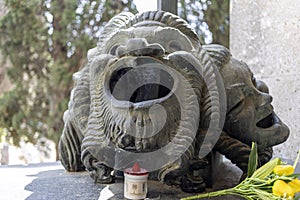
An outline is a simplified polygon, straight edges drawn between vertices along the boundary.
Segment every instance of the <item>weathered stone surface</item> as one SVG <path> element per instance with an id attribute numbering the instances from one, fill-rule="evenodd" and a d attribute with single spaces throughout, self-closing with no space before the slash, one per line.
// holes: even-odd
<path id="1" fill-rule="evenodd" d="M 273 104 L 278 114 L 291 130 L 291 134 L 288 141 L 274 148 L 275 156 L 279 156 L 294 159 L 299 146 L 300 128 L 300 100 L 299 89 L 300 81 L 299 77 L 300 71 L 300 59 L 299 54 L 300 48 L 299 44 L 300 40 L 300 13 L 298 9 L 300 6 L 300 1 L 289 0 L 285 1 L 264 1 L 256 0 L 252 1 L 242 0 L 231 0 L 230 27 L 230 49 L 234 57 L 247 62 L 257 77 L 266 82 L 270 89 L 270 92 L 274 98 Z"/>

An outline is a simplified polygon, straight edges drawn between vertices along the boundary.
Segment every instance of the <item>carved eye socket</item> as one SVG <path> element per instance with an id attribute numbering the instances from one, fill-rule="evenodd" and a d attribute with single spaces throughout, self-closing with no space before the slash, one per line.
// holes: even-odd
<path id="1" fill-rule="evenodd" d="M 114 55 L 116 55 L 116 52 L 117 48 L 121 45 L 117 44 L 113 46 L 112 46 L 109 51 L 109 54 Z"/>
<path id="2" fill-rule="evenodd" d="M 234 115 L 240 112 L 244 106 L 245 101 L 243 100 L 245 99 L 242 99 L 236 103 L 228 112 L 228 114 L 231 113 L 229 114 L 234 114 Z"/>

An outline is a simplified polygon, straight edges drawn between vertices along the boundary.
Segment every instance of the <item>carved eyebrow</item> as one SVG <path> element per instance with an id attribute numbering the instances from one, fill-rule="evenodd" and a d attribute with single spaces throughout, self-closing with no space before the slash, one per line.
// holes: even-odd
<path id="1" fill-rule="evenodd" d="M 236 84 L 232 84 L 226 87 L 226 89 L 232 89 L 237 87 L 241 87 L 245 86 L 245 83 L 234 83 Z"/>

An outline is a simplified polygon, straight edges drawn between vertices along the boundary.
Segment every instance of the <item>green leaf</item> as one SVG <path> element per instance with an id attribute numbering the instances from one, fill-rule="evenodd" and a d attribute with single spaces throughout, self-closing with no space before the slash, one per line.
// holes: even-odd
<path id="1" fill-rule="evenodd" d="M 281 163 L 281 160 L 278 158 L 276 158 L 268 162 L 264 165 L 255 171 L 251 177 L 252 178 L 256 178 L 263 179 L 265 178 L 272 173 L 274 168 L 275 168 L 275 166 Z"/>
<path id="2" fill-rule="evenodd" d="M 254 142 L 253 141 L 251 151 L 249 157 L 248 166 L 247 177 L 251 177 L 257 168 L 258 158 L 257 148 L 257 144 Z"/>

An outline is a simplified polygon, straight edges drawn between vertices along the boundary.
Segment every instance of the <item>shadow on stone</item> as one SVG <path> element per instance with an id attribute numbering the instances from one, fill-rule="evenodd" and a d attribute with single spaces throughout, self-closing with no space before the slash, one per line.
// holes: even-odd
<path id="1" fill-rule="evenodd" d="M 118 179 L 115 183 L 106 185 L 107 184 L 95 184 L 87 172 L 77 172 L 75 173 L 67 172 L 63 169 L 56 169 L 54 170 L 41 171 L 36 174 L 26 175 L 29 177 L 35 178 L 32 182 L 26 185 L 24 189 L 33 193 L 25 200 L 72 200 L 76 199 L 85 200 L 96 200 L 100 199 L 100 193 L 104 188 L 108 186 L 109 190 L 115 195 L 108 200 L 124 200 L 123 189 L 123 180 Z M 168 186 L 159 182 L 153 181 L 148 181 L 148 190 L 147 199 L 152 200 L 174 200 L 193 195 L 193 194 L 184 193 L 179 188 Z M 223 163 L 218 172 L 218 178 L 213 188 L 207 188 L 206 191 L 210 191 L 228 188 L 235 186 L 238 182 L 241 172 L 238 168 L 227 162 Z M 241 198 L 230 196 L 215 198 L 216 199 L 229 200 L 236 200 Z"/>
<path id="2" fill-rule="evenodd" d="M 35 175 L 30 175 L 36 177 L 30 184 L 26 185 L 25 190 L 33 192 L 26 200 L 35 200 L 39 199 L 40 200 L 57 199 L 71 200 L 78 199 L 87 200 L 98 199 L 100 191 L 105 187 L 98 184 L 94 184 L 86 172 L 78 173 L 74 173 L 66 172 L 63 169 L 59 170 L 42 171 Z"/>

